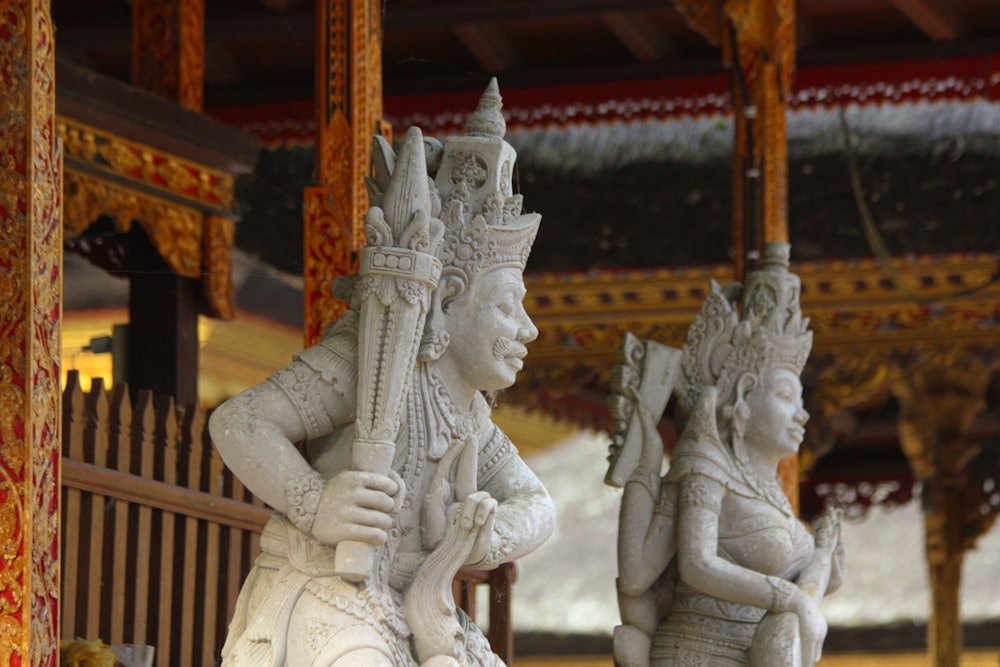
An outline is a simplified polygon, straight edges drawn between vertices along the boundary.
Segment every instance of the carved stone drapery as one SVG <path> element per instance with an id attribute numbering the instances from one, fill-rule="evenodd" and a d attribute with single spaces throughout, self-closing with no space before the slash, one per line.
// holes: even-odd
<path id="1" fill-rule="evenodd" d="M 304 283 L 306 344 L 316 342 L 325 326 L 345 311 L 346 305 L 333 296 L 332 287 L 335 278 L 349 274 L 356 269 L 356 256 L 363 244 L 363 216 L 369 205 L 364 179 L 369 172 L 372 137 L 382 116 L 381 35 L 381 3 L 370 0 L 317 0 L 316 185 L 306 189 L 304 197 Z"/>
<path id="2" fill-rule="evenodd" d="M 136 87 L 174 101 L 191 110 L 201 110 L 203 102 L 204 80 L 204 0 L 134 0 L 132 7 L 133 17 L 132 80 Z"/>
<path id="3" fill-rule="evenodd" d="M 61 159 L 56 138 L 54 35 L 49 0 L 28 0 L 5 4 L 0 16 L 0 73 L 5 85 L 0 101 L 0 266 L 0 415 L 0 544 L 4 544 L 0 563 L 0 664 L 55 667 L 58 661 L 57 637 L 59 561 L 58 506 L 61 398 L 59 389 L 62 280 L 61 276 L 62 242 L 60 187 Z"/>

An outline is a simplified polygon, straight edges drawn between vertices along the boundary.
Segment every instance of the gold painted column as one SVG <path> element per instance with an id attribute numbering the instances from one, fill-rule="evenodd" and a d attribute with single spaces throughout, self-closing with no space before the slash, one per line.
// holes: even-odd
<path id="1" fill-rule="evenodd" d="M 928 649 L 932 667 L 959 667 L 962 645 L 959 593 L 964 554 L 989 524 L 969 520 L 970 511 L 978 519 L 979 502 L 969 503 L 975 490 L 966 488 L 966 466 L 979 449 L 967 439 L 974 420 L 985 404 L 984 397 L 991 375 L 990 365 L 982 359 L 962 356 L 959 350 L 941 359 L 917 359 L 894 372 L 890 385 L 900 404 L 900 436 L 901 444 L 922 487 L 926 553 L 928 563 L 932 602 L 927 631 Z"/>
<path id="2" fill-rule="evenodd" d="M 133 0 L 132 84 L 136 87 L 177 102 L 187 108 L 198 111 L 202 110 L 204 89 L 204 0 Z"/>
<path id="3" fill-rule="evenodd" d="M 56 139 L 54 37 L 49 0 L 25 0 L 5 4 L 0 16 L 0 73 L 5 85 L 0 100 L 0 267 L 0 435 L 0 582 L 0 664 L 54 667 L 58 664 L 57 630 L 59 569 L 58 501 L 61 410 L 59 359 L 62 285 L 61 160 Z"/>
<path id="4" fill-rule="evenodd" d="M 381 3 L 376 0 L 317 0 L 316 165 L 316 183 L 304 192 L 304 284 L 306 345 L 317 342 L 323 329 L 346 310 L 346 304 L 333 296 L 333 279 L 354 272 L 357 254 L 363 245 L 363 216 L 369 205 L 364 178 L 369 172 L 372 137 L 378 128 L 382 114 L 381 31 Z"/>
<path id="5" fill-rule="evenodd" d="M 691 26 L 709 41 L 722 47 L 724 64 L 730 72 L 734 130 L 733 177 L 733 228 L 734 270 L 736 279 L 742 281 L 747 271 L 755 268 L 765 242 L 788 242 L 787 142 L 785 117 L 795 63 L 795 0 L 673 0 L 673 4 Z M 785 490 L 798 512 L 798 463 L 794 457 L 782 462 L 778 469 Z"/>

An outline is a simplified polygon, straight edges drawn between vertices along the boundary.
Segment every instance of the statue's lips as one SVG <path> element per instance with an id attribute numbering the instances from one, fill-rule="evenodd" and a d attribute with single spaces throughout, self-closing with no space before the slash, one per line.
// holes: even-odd
<path id="1" fill-rule="evenodd" d="M 523 369 L 524 362 L 523 361 L 523 356 L 518 356 L 513 355 L 505 357 L 505 361 L 515 368 L 519 370 Z"/>

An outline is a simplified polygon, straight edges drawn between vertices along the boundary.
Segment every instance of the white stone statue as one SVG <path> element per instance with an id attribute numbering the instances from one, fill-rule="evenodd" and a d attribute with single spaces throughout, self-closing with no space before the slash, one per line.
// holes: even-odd
<path id="1" fill-rule="evenodd" d="M 788 244 L 767 245 L 761 270 L 751 273 L 742 289 L 737 283 L 721 289 L 714 283 L 681 351 L 627 336 L 614 377 L 610 405 L 616 421 L 607 483 L 624 487 L 619 528 L 619 602 L 623 623 L 614 630 L 615 663 L 624 667 L 810 667 L 819 660 L 827 628 L 817 601 L 839 586 L 844 572 L 838 513 L 823 515 L 811 534 L 795 516 L 777 475 L 778 461 L 798 453 L 808 416 L 803 406 L 800 376 L 813 340 L 799 309 L 799 279 L 788 271 Z M 676 421 L 681 434 L 663 476 L 663 444 L 655 426 L 672 392 L 677 396 Z"/>
<path id="2" fill-rule="evenodd" d="M 278 511 L 264 529 L 259 557 L 243 587 L 222 656 L 226 667 L 439 666 L 502 665 L 479 630 L 453 603 L 450 583 L 461 565 L 490 569 L 535 550 L 554 529 L 554 503 L 507 438 L 491 420 L 486 394 L 511 386 L 537 330 L 524 310 L 523 271 L 541 216 L 521 213 L 521 196 L 511 193 L 515 150 L 503 140 L 505 129 L 496 82 L 492 81 L 463 135 L 448 138 L 443 145 L 411 128 L 397 157 L 383 140 L 376 139 L 374 178 L 368 183 L 374 203 L 366 218 L 367 247 L 363 250 L 358 275 L 351 279 L 351 309 L 328 329 L 320 343 L 301 352 L 290 365 L 216 409 L 210 423 L 211 434 L 228 467 L 255 493 Z"/>

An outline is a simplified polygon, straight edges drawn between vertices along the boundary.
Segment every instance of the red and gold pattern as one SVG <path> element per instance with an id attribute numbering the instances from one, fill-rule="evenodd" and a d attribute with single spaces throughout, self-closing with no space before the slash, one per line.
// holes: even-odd
<path id="1" fill-rule="evenodd" d="M 58 615 L 58 505 L 60 418 L 59 363 L 61 288 L 60 158 L 55 131 L 54 35 L 48 0 L 25 0 L 0 2 L 0 75 L 5 83 L 0 102 L 0 264 L 3 268 L 0 292 L 0 546 L 0 664 L 56 667 L 58 657 L 56 622 Z"/>
<path id="2" fill-rule="evenodd" d="M 231 174 L 196 163 L 64 117 L 58 117 L 57 132 L 63 143 L 66 166 L 64 224 L 67 238 L 79 237 L 100 215 L 109 217 L 119 231 L 127 231 L 134 220 L 140 223 L 161 255 L 174 271 L 186 277 L 202 278 L 211 316 L 228 318 L 233 314 L 233 291 L 230 255 L 234 239 L 233 226 L 234 179 Z"/>
<path id="3" fill-rule="evenodd" d="M 188 108 L 200 111 L 203 105 L 204 73 L 204 0 L 136 0 L 133 4 L 133 42 L 132 81 L 136 87 L 175 101 Z"/>
<path id="4" fill-rule="evenodd" d="M 226 211 L 232 209 L 234 193 L 234 178 L 230 174 L 185 160 L 153 148 L 77 122 L 60 115 L 57 125 L 58 133 L 63 142 L 64 156 L 70 164 L 75 163 L 89 170 L 129 180 L 165 193 L 182 197 L 196 203 Z"/>
<path id="5" fill-rule="evenodd" d="M 344 312 L 346 306 L 332 295 L 332 280 L 354 271 L 356 254 L 363 245 L 363 218 L 368 205 L 364 176 L 368 174 L 372 138 L 382 114 L 381 53 L 381 4 L 372 0 L 318 0 L 317 5 L 318 45 L 317 84 L 316 186 L 306 190 L 304 205 L 305 256 L 304 260 L 306 344 L 317 341 L 324 327 Z"/>
<path id="6" fill-rule="evenodd" d="M 80 236 L 100 215 L 109 217 L 119 231 L 127 231 L 134 220 L 141 225 L 160 254 L 175 272 L 186 277 L 200 278 L 202 273 L 202 243 L 204 214 L 197 209 L 160 200 L 68 168 L 65 173 L 64 204 L 65 228 L 67 237 Z"/>

